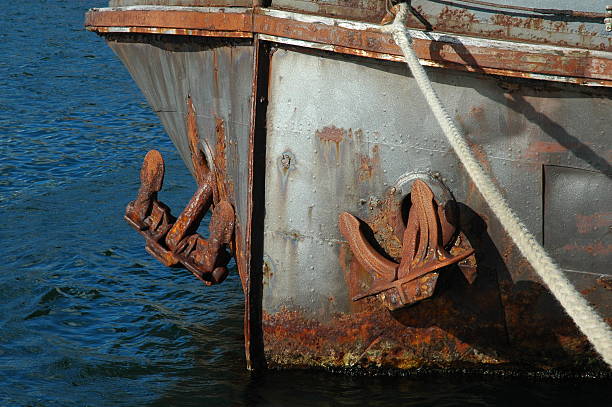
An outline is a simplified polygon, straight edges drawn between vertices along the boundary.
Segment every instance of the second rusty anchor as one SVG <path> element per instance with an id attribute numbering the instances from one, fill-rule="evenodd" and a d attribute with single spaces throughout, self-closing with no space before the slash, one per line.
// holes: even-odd
<path id="1" fill-rule="evenodd" d="M 433 295 L 440 269 L 462 261 L 474 253 L 474 249 L 464 249 L 455 254 L 450 254 L 445 248 L 450 242 L 455 232 L 454 226 L 449 223 L 444 213 L 444 208 L 437 203 L 431 189 L 424 181 L 417 179 L 413 183 L 410 195 L 412 204 L 408 216 L 408 220 L 402 234 L 402 250 L 400 263 L 390 260 L 373 248 L 361 230 L 361 223 L 356 217 L 346 212 L 342 213 L 339 218 L 339 229 L 348 242 L 354 256 L 362 266 L 373 274 L 373 282 L 369 289 L 353 297 L 353 302 L 377 294 L 388 309 L 393 310 L 418 302 Z"/>
<path id="2" fill-rule="evenodd" d="M 164 162 L 160 152 L 151 149 L 145 157 L 141 171 L 141 185 L 136 199 L 127 205 L 125 217 L 126 221 L 141 234 L 145 237 L 147 251 L 166 266 L 185 267 L 207 285 L 221 283 L 228 275 L 227 265 L 232 256 L 228 250 L 233 250 L 233 237 L 235 222 L 235 215 L 233 207 L 227 200 L 221 199 L 215 204 L 217 181 L 213 170 L 201 175 L 198 188 L 180 215 L 175 218 L 168 207 L 158 200 L 157 195 L 163 186 Z M 203 218 L 213 206 L 209 230 L 209 238 L 205 239 L 196 232 Z"/>

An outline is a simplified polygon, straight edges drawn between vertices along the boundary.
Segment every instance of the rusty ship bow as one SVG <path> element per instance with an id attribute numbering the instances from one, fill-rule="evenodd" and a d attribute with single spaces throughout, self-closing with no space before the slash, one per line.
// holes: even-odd
<path id="1" fill-rule="evenodd" d="M 86 28 L 101 35 L 123 62 L 160 119 L 194 178 L 194 196 L 182 209 L 163 205 L 164 158 L 154 149 L 146 155 L 141 173 L 141 188 L 126 210 L 126 221 L 144 236 L 147 251 L 168 266 L 183 267 L 212 288 L 226 278 L 231 257 L 235 258 L 245 298 L 245 348 L 249 367 L 318 367 L 374 370 L 430 368 L 510 369 L 584 372 L 605 371 L 606 367 L 504 231 L 448 144 L 403 60 L 400 48 L 380 27 L 393 19 L 394 2 L 382 0 L 252 0 L 110 0 L 108 8 L 92 9 L 86 15 Z M 538 1 L 507 2 L 412 0 L 407 27 L 435 89 L 467 139 L 478 160 L 527 227 L 563 269 L 565 276 L 609 324 L 612 320 L 612 169 L 611 165 L 612 71 L 612 17 L 600 1 L 554 1 L 544 10 Z M 208 237 L 196 233 L 205 214 L 211 213 Z"/>

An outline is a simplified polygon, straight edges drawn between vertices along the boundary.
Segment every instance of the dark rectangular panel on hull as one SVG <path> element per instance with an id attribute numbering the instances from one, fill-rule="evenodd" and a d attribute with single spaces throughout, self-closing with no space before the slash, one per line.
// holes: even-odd
<path id="1" fill-rule="evenodd" d="M 607 174 L 579 169 L 559 166 L 544 166 L 545 185 L 544 196 L 544 246 L 563 268 L 597 274 L 612 274 L 612 171 L 609 166 Z"/>

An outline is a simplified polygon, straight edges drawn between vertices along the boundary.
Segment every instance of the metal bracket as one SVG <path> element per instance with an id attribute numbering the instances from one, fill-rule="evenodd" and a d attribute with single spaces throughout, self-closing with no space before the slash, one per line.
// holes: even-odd
<path id="1" fill-rule="evenodd" d="M 604 19 L 605 27 L 606 31 L 612 31 L 612 5 L 607 5 L 606 8 L 606 18 Z"/>
<path id="2" fill-rule="evenodd" d="M 357 261 L 367 270 L 373 273 L 373 283 L 369 289 L 353 297 L 353 302 L 377 294 L 390 311 L 398 309 L 432 296 L 439 276 L 439 270 L 449 265 L 463 261 L 475 252 L 472 248 L 457 249 L 453 255 L 445 249 L 455 232 L 455 227 L 449 223 L 444 214 L 444 207 L 437 202 L 431 189 L 422 179 L 417 179 L 412 183 L 411 196 L 412 205 L 409 212 L 408 219 L 402 234 L 402 252 L 400 264 L 390 260 L 374 249 L 360 229 L 360 221 L 346 211 L 339 216 L 339 227 L 342 234 L 346 239 Z M 466 269 L 464 273 L 467 280 L 471 283 L 475 277 L 473 269 Z"/>
<path id="3" fill-rule="evenodd" d="M 214 206 L 213 199 L 217 196 L 216 177 L 212 171 L 208 171 L 199 177 L 200 185 L 178 218 L 174 217 L 168 207 L 157 199 L 157 194 L 162 188 L 165 169 L 162 155 L 156 150 L 151 150 L 146 154 L 140 174 L 141 185 L 136 199 L 127 205 L 125 216 L 126 221 L 146 239 L 146 251 L 166 266 L 186 268 L 207 285 L 221 283 L 228 275 L 227 265 L 232 256 L 226 249 L 231 249 L 235 222 L 235 214 L 232 205 L 227 201 L 222 199 Z M 209 230 L 210 237 L 206 240 L 196 232 L 203 218 L 211 207 L 213 207 Z"/>

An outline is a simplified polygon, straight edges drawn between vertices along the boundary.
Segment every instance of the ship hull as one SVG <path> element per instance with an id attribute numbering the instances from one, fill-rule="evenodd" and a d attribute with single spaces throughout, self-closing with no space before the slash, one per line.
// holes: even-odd
<path id="1" fill-rule="evenodd" d="M 245 294 L 245 340 L 249 366 L 373 369 L 457 368 L 595 371 L 606 367 L 507 235 L 453 152 L 398 52 L 384 35 L 358 23 L 332 20 L 346 30 L 325 35 L 317 18 L 297 13 L 248 9 L 127 8 L 92 11 L 88 18 L 89 28 L 104 35 L 140 87 L 189 168 L 195 172 L 189 147 L 188 100 L 192 100 L 202 152 L 223 177 L 222 183 L 236 212 L 236 261 Z M 608 122 L 612 109 L 612 59 L 609 50 L 590 51 L 589 67 L 577 51 L 530 45 L 528 55 L 509 45 L 444 36 L 418 43 L 433 86 L 464 133 L 479 160 L 529 230 L 564 269 L 565 275 L 608 323 L 612 322 L 610 212 L 612 193 Z M 458 205 L 456 223 L 466 244 L 476 251 L 472 261 L 478 276 L 470 285 L 457 266 L 443 269 L 432 298 L 390 312 L 375 295 L 355 301 L 355 296 L 373 285 L 372 273 L 359 262 L 338 227 L 339 213 L 348 212 L 363 220 L 375 245 L 389 258 L 399 260 L 402 240 L 389 231 L 389 199 L 410 177 L 429 177 L 445 185 Z M 497 50 L 497 59 L 488 57 L 484 46 Z M 565 66 L 556 66 L 553 58 L 561 58 Z"/>

